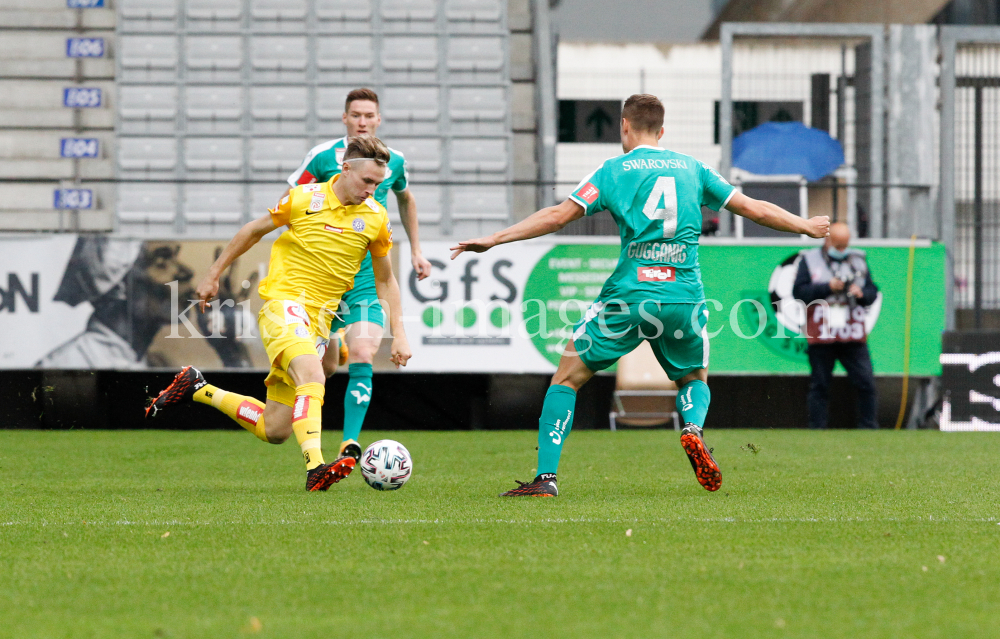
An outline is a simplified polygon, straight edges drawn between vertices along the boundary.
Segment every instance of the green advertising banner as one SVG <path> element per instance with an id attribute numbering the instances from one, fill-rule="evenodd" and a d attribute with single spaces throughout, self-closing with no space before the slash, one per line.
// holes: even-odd
<path id="1" fill-rule="evenodd" d="M 709 331 L 718 333 L 711 341 L 711 371 L 716 374 L 809 374 L 806 339 L 778 321 L 775 302 L 790 295 L 790 281 L 794 280 L 792 261 L 805 246 L 750 246 L 702 245 L 699 255 L 707 299 L 719 300 L 721 307 L 710 306 Z M 875 372 L 879 375 L 903 375 L 906 317 L 906 299 L 909 246 L 865 246 L 872 279 L 880 289 L 881 298 L 871 310 L 868 342 Z M 941 336 L 945 323 L 945 250 L 942 244 L 925 243 L 914 250 L 911 316 L 909 374 L 916 376 L 940 375 Z M 767 312 L 762 330 L 758 308 L 750 302 L 740 300 L 757 300 Z M 742 339 L 731 326 L 735 317 L 740 331 L 754 339 Z M 778 293 L 782 281 L 787 285 L 786 296 Z"/>
<path id="2" fill-rule="evenodd" d="M 450 261 L 449 243 L 424 242 L 424 254 L 436 262 L 432 277 L 421 283 L 404 265 L 403 307 L 415 358 L 407 369 L 441 372 L 553 372 L 573 328 L 588 309 L 617 265 L 620 249 L 616 237 L 581 242 L 579 238 L 550 238 L 504 245 L 483 254 L 464 254 Z M 804 308 L 791 297 L 799 251 L 817 246 L 813 242 L 734 243 L 709 238 L 700 246 L 699 255 L 709 313 L 710 369 L 715 375 L 807 375 L 809 368 L 804 331 Z M 867 314 L 868 340 L 876 375 L 903 375 L 906 338 L 906 297 L 910 246 L 899 241 L 879 243 L 866 242 L 856 247 L 866 251 L 871 274 L 881 293 Z M 916 376 L 940 375 L 941 336 L 945 318 L 945 253 L 943 245 L 922 241 L 915 244 L 912 277 L 909 374 Z"/>

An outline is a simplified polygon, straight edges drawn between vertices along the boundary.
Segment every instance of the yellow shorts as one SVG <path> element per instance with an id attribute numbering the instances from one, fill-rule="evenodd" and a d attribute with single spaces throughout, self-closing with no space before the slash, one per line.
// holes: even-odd
<path id="1" fill-rule="evenodd" d="M 265 302 L 258 316 L 260 335 L 272 367 L 264 383 L 268 386 L 267 398 L 292 407 L 295 400 L 295 384 L 287 372 L 287 365 L 298 355 L 317 355 L 322 359 L 328 346 L 330 326 L 333 314 L 325 310 L 309 309 L 298 302 L 287 300 L 270 300 Z"/>

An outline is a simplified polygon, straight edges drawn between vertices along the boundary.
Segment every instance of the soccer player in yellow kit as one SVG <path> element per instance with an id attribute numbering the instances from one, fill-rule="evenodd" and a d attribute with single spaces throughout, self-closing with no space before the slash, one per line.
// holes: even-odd
<path id="1" fill-rule="evenodd" d="M 323 183 L 296 186 L 264 217 L 246 224 L 226 247 L 196 290 L 202 307 L 218 293 L 220 275 L 236 259 L 267 234 L 283 225 L 289 228 L 272 245 L 268 275 L 258 288 L 264 304 L 259 314 L 260 333 L 271 364 L 265 404 L 252 397 L 238 395 L 208 384 L 198 369 L 186 366 L 147 408 L 147 418 L 167 407 L 188 400 L 212 405 L 264 441 L 280 445 L 294 433 L 302 451 L 307 471 L 306 490 L 325 490 L 351 473 L 360 455 L 360 449 L 345 449 L 332 463 L 325 463 L 321 449 L 321 409 L 324 398 L 325 377 L 322 359 L 328 345 L 330 325 L 343 293 L 350 288 L 365 254 L 371 253 L 378 297 L 387 302 L 392 333 L 391 359 L 396 366 L 405 366 L 411 355 L 402 324 L 400 294 L 388 254 L 392 244 L 392 233 L 386 209 L 371 197 L 384 178 L 390 151 L 376 138 L 365 135 L 351 139 L 345 152 L 342 173 Z"/>

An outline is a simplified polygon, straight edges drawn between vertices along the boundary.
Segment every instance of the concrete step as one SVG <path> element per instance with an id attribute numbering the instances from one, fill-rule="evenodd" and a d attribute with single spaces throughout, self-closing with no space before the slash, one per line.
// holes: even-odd
<path id="1" fill-rule="evenodd" d="M 112 2 L 105 1 L 105 8 L 79 9 L 68 9 L 66 0 L 4 0 L 0 10 L 0 25 L 9 28 L 13 27 L 28 28 L 74 28 L 79 25 L 85 28 L 104 28 L 113 29 L 116 21 Z"/>

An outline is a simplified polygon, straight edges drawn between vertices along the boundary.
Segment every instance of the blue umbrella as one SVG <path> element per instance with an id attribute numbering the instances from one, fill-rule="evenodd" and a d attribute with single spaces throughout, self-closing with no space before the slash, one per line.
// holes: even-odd
<path id="1" fill-rule="evenodd" d="M 808 181 L 816 181 L 831 173 L 844 163 L 844 154 L 841 144 L 824 131 L 807 127 L 799 122 L 767 122 L 747 131 L 734 139 L 732 145 L 733 166 L 758 175 L 803 175 Z"/>

